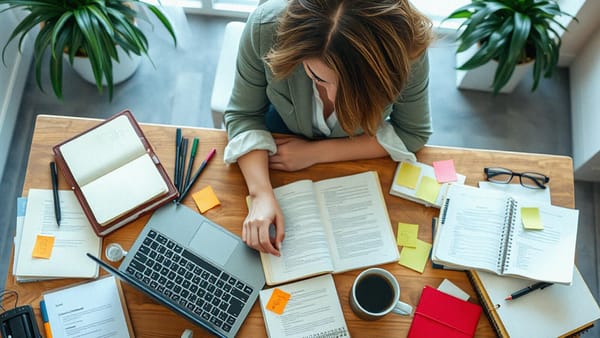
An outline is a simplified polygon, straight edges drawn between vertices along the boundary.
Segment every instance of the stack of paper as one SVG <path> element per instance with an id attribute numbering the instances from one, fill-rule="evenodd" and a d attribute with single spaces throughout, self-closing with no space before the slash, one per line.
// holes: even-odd
<path id="1" fill-rule="evenodd" d="M 101 249 L 101 238 L 95 235 L 73 192 L 69 191 L 59 191 L 59 196 L 62 218 L 60 227 L 56 224 L 52 190 L 30 189 L 27 198 L 18 198 L 18 206 L 15 243 L 15 255 L 13 267 L 13 272 L 18 282 L 32 281 L 59 278 L 94 278 L 98 276 L 98 265 L 86 256 L 87 252 L 100 256 Z"/>

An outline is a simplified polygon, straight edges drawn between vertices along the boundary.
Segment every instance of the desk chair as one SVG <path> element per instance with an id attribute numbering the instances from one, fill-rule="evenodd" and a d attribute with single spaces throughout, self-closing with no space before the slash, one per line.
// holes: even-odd
<path id="1" fill-rule="evenodd" d="M 236 69 L 236 62 L 238 51 L 239 43 L 245 23 L 243 22 L 231 22 L 226 25 L 223 41 L 223 44 L 221 49 L 215 77 L 211 99 L 211 109 L 214 127 L 220 129 L 223 125 L 223 115 L 229 101 L 232 92 Z"/>

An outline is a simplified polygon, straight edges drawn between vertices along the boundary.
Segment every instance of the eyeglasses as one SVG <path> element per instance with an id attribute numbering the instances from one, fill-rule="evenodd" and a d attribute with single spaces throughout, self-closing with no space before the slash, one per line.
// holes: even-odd
<path id="1" fill-rule="evenodd" d="M 549 182 L 549 177 L 540 173 L 530 172 L 516 173 L 509 169 L 498 167 L 491 167 L 483 169 L 487 177 L 487 180 L 494 183 L 507 184 L 511 181 L 514 176 L 518 176 L 520 180 L 520 184 L 526 188 L 537 189 L 544 189 L 546 188 L 545 184 Z"/>

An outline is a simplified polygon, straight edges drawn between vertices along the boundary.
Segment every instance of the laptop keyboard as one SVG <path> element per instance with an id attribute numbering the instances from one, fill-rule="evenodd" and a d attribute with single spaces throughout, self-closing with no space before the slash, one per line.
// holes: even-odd
<path id="1" fill-rule="evenodd" d="M 187 310 L 194 316 L 201 318 L 226 332 L 230 331 L 253 290 L 250 286 L 223 271 L 156 231 L 150 230 L 139 249 L 134 256 L 126 270 L 126 272 Z"/>

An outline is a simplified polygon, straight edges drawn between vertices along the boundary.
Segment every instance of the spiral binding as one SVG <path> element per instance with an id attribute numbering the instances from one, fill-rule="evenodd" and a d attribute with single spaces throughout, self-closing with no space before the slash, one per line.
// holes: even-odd
<path id="1" fill-rule="evenodd" d="M 307 336 L 302 337 L 305 338 L 334 338 L 349 337 L 349 333 L 345 327 L 338 327 L 340 328 L 333 329 L 326 331 L 314 334 L 311 334 Z"/>
<path id="2" fill-rule="evenodd" d="M 503 229 L 500 240 L 497 263 L 497 270 L 503 273 L 505 268 L 508 264 L 510 260 L 510 248 L 511 250 L 514 235 L 514 231 L 510 231 L 515 223 L 516 213 L 516 201 L 512 198 L 508 198 L 506 202 L 505 209 L 505 217 L 503 223 Z"/>
<path id="3" fill-rule="evenodd" d="M 503 267 L 503 272 L 510 264 L 511 254 L 515 231 L 515 227 L 517 214 L 516 209 L 517 211 L 517 201 L 512 198 L 508 198 L 511 205 L 510 209 L 508 229 L 508 239 L 506 244 L 505 255 L 505 259 Z"/>

